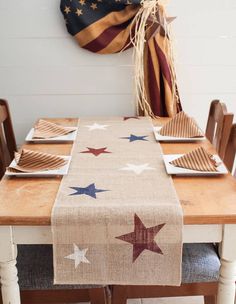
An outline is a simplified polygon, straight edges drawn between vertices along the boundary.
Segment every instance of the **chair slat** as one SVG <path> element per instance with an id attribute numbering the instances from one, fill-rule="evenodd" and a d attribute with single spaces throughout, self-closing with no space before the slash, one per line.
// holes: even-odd
<path id="1" fill-rule="evenodd" d="M 2 177 L 6 169 L 6 168 L 14 157 L 14 153 L 17 149 L 15 137 L 9 108 L 8 104 L 6 100 L 0 99 L 0 178 Z"/>
<path id="2" fill-rule="evenodd" d="M 208 118 L 206 130 L 206 136 L 210 142 L 214 145 L 219 155 L 223 160 L 224 157 L 226 148 L 229 137 L 230 131 L 232 124 L 234 115 L 232 113 L 228 113 L 226 105 L 218 100 L 213 100 L 211 103 Z"/>
<path id="3" fill-rule="evenodd" d="M 234 162 L 236 154 L 236 124 L 233 124 L 231 128 L 231 130 L 228 142 L 226 149 L 224 160 L 224 162 L 230 172 L 232 172 L 234 164 Z M 236 170 L 234 174 L 235 176 L 236 174 Z"/>
<path id="4" fill-rule="evenodd" d="M 8 116 L 7 111 L 5 106 L 1 105 L 0 106 L 0 123 L 2 123 L 6 120 Z"/>
<path id="5" fill-rule="evenodd" d="M 2 163 L 4 167 L 7 167 L 9 165 L 11 158 L 10 160 L 10 156 L 7 146 L 5 135 L 3 131 L 3 127 L 4 126 L 0 125 L 0 158 Z"/>

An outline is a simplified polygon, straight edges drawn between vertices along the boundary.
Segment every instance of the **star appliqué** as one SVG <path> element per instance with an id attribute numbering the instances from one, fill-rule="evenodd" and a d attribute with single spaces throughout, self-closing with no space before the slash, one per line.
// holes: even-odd
<path id="1" fill-rule="evenodd" d="M 86 195 L 96 199 L 97 198 L 96 193 L 105 192 L 109 190 L 97 189 L 96 188 L 94 183 L 93 183 L 91 184 L 86 187 L 69 187 L 72 189 L 76 191 L 77 192 L 73 192 L 75 193 L 70 194 L 71 196 L 76 195 Z"/>
<path id="2" fill-rule="evenodd" d="M 122 139 L 129 139 L 129 142 L 138 141 L 147 141 L 146 137 L 149 137 L 147 136 L 137 136 L 132 134 L 131 133 L 129 137 L 122 137 Z"/>
<path id="3" fill-rule="evenodd" d="M 152 26 L 150 27 L 152 27 L 150 32 L 148 36 L 147 37 L 148 40 L 157 35 L 157 33 L 160 33 L 163 37 L 167 36 L 165 37 L 169 38 L 169 30 L 168 28 L 170 23 L 177 18 L 175 17 L 165 17 L 161 11 L 159 10 L 158 10 L 155 15 L 150 15 L 147 21 L 147 24 Z"/>
<path id="4" fill-rule="evenodd" d="M 118 170 L 131 171 L 132 171 L 138 175 L 142 173 L 143 171 L 150 170 L 155 170 L 155 168 L 150 167 L 148 163 L 139 165 L 131 164 L 127 164 L 126 167 L 121 168 Z"/>
<path id="5" fill-rule="evenodd" d="M 148 228 L 146 227 L 136 213 L 134 216 L 134 231 L 130 233 L 116 237 L 118 239 L 129 243 L 133 245 L 133 263 L 145 249 L 159 254 L 163 254 L 163 253 L 157 244 L 154 239 L 158 232 L 162 229 L 165 224 L 165 223 Z"/>
<path id="6" fill-rule="evenodd" d="M 86 258 L 85 254 L 86 255 L 88 248 L 84 249 L 82 249 L 80 250 L 78 246 L 75 244 L 73 244 L 74 252 L 71 254 L 65 257 L 64 258 L 72 260 L 74 260 L 75 265 L 75 269 L 77 268 L 80 263 L 90 263 L 90 261 Z"/>
<path id="7" fill-rule="evenodd" d="M 89 131 L 98 130 L 107 130 L 105 129 L 109 126 L 107 125 L 103 125 L 95 123 L 92 125 L 87 125 L 86 127 L 90 128 L 89 129 Z"/>
<path id="8" fill-rule="evenodd" d="M 83 151 L 79 153 L 90 153 L 94 155 L 95 156 L 99 156 L 101 154 L 111 153 L 110 151 L 106 151 L 107 149 L 107 147 L 101 148 L 96 148 L 98 149 L 94 148 L 91 148 L 87 147 L 88 150 L 87 151 Z"/>

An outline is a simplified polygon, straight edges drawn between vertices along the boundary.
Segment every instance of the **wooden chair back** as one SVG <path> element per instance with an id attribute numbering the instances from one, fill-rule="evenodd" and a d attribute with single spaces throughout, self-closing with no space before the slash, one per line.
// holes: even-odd
<path id="1" fill-rule="evenodd" d="M 6 100 L 0 99 L 0 178 L 4 175 L 6 168 L 10 163 L 14 157 L 14 153 L 17 149 L 15 137 L 13 129 L 11 117 L 9 108 L 8 104 Z"/>
<path id="2" fill-rule="evenodd" d="M 206 130 L 206 136 L 209 141 L 214 145 L 220 157 L 223 159 L 224 157 L 225 152 L 233 120 L 233 116 L 235 116 L 231 113 L 227 113 L 227 110 L 226 105 L 218 100 L 213 100 L 211 103 L 209 113 Z"/>
<path id="3" fill-rule="evenodd" d="M 232 170 L 233 172 L 234 163 L 236 155 L 236 123 L 232 125 L 230 134 L 224 158 L 224 162 L 227 167 L 229 171 L 233 173 Z M 236 174 L 236 169 L 234 175 L 235 176 Z"/>

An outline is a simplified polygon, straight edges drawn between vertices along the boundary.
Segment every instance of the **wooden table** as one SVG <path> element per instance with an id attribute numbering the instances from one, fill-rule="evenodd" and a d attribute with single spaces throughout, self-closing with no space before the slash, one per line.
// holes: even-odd
<path id="1" fill-rule="evenodd" d="M 236 180 L 229 174 L 219 177 L 173 177 L 174 185 L 182 205 L 184 216 L 184 223 L 183 238 L 185 243 L 210 242 L 221 242 L 221 266 L 217 304 L 233 304 L 235 292 L 236 248 Z M 49 178 L 5 178 L 0 182 L 0 273 L 2 288 L 3 304 L 20 304 L 19 287 L 17 281 L 16 265 L 17 244 L 51 244 L 52 240 L 50 224 L 52 207 L 61 181 L 61 177 Z M 215 153 L 213 146 L 207 141 L 193 143 L 165 143 L 161 144 L 164 154 L 186 153 L 201 145 L 211 153 Z M 45 152 L 63 155 L 69 155 L 73 144 L 25 144 L 24 148 Z M 51 121 L 73 126 L 77 124 L 77 119 L 55 119 Z M 161 124 L 167 119 L 159 119 L 154 124 Z"/>

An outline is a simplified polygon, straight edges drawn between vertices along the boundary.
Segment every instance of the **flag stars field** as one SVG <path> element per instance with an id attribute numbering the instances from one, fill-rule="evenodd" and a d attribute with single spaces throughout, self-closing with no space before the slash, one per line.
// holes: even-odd
<path id="1" fill-rule="evenodd" d="M 77 9 L 76 12 L 77 16 L 79 16 L 83 15 L 83 13 L 82 9 Z"/>
<path id="2" fill-rule="evenodd" d="M 96 3 L 92 3 L 90 7 L 94 10 L 96 10 L 98 8 Z"/>
<path id="3" fill-rule="evenodd" d="M 69 14 L 71 12 L 71 8 L 69 6 L 65 6 L 64 12 L 67 14 Z"/>

